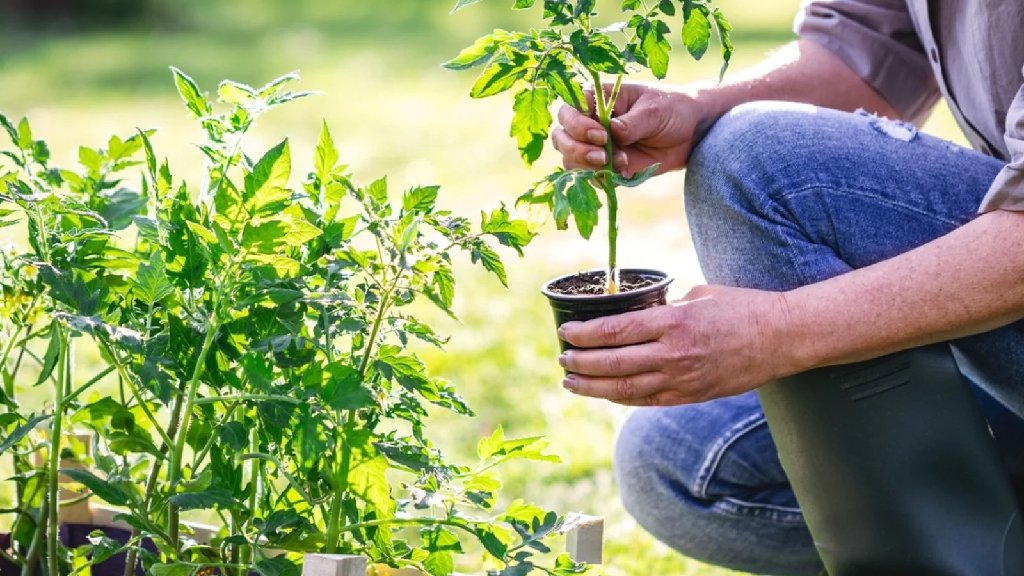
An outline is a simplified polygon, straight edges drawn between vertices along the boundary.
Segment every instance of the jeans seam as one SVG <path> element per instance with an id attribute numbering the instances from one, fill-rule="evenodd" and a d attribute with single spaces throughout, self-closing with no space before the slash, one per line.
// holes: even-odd
<path id="1" fill-rule="evenodd" d="M 713 443 L 700 466 L 692 487 L 691 492 L 699 497 L 708 498 L 708 487 L 714 472 L 718 467 L 726 451 L 736 442 L 747 433 L 759 425 L 765 423 L 765 416 L 761 414 L 754 414 L 735 424 Z"/>
<path id="2" fill-rule="evenodd" d="M 867 188 L 833 187 L 820 184 L 811 184 L 800 188 L 781 192 L 773 201 L 777 202 L 781 200 L 788 199 L 813 191 L 822 191 L 869 199 L 889 207 L 902 209 L 943 224 L 958 228 L 962 223 L 946 219 L 906 203 L 897 202 L 885 197 L 882 192 L 875 189 Z"/>

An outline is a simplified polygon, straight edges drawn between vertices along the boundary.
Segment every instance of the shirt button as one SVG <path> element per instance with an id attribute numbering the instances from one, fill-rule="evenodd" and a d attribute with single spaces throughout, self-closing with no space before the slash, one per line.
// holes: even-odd
<path id="1" fill-rule="evenodd" d="M 929 54 L 931 59 L 934 63 L 938 63 L 939 61 L 939 55 L 937 50 L 935 47 L 931 47 Z"/>

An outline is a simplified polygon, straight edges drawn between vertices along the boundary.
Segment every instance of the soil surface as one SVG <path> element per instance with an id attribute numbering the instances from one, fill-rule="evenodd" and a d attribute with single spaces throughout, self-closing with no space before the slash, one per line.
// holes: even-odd
<path id="1" fill-rule="evenodd" d="M 553 292 L 568 295 L 604 295 L 606 284 L 604 272 L 586 272 L 567 277 L 549 285 L 548 289 Z M 630 272 L 620 272 L 620 293 L 638 290 L 657 283 L 657 279 Z"/>

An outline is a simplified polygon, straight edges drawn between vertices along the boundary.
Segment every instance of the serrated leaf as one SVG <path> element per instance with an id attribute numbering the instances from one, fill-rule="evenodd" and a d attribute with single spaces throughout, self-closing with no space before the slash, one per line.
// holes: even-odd
<path id="1" fill-rule="evenodd" d="M 324 120 L 322 127 L 314 158 L 314 168 L 319 179 L 323 185 L 326 185 L 327 176 L 333 170 L 339 159 L 339 155 L 327 124 Z"/>
<path id="2" fill-rule="evenodd" d="M 481 232 L 493 236 L 503 245 L 513 248 L 521 256 L 523 247 L 527 246 L 536 234 L 530 230 L 528 223 L 524 220 L 518 219 L 512 220 L 506 207 L 502 206 L 491 212 L 489 216 L 485 213 L 481 213 Z"/>
<path id="3" fill-rule="evenodd" d="M 336 410 L 357 410 L 374 404 L 374 398 L 370 391 L 363 385 L 363 379 L 355 368 L 343 365 L 329 366 L 329 375 L 327 383 L 321 389 L 321 395 L 326 404 Z"/>
<path id="4" fill-rule="evenodd" d="M 544 144 L 547 139 L 552 119 L 549 107 L 552 100 L 551 93 L 547 87 L 539 86 L 532 89 L 527 88 L 519 92 L 516 96 L 513 108 L 514 114 L 509 134 L 516 139 L 521 157 L 527 165 L 532 165 L 541 155 Z"/>
<path id="5" fill-rule="evenodd" d="M 527 56 L 517 53 L 513 55 L 514 60 L 510 61 L 504 58 L 492 60 L 477 79 L 470 91 L 471 98 L 483 98 L 495 95 L 512 88 L 518 80 L 524 76 L 527 71 Z"/>
<path id="6" fill-rule="evenodd" d="M 730 63 L 734 48 L 731 37 L 732 26 L 720 9 L 716 8 L 712 14 L 717 26 L 722 47 L 722 53 L 723 63 L 720 69 L 719 82 L 723 77 Z"/>
<path id="7" fill-rule="evenodd" d="M 196 118 L 201 118 L 207 116 L 211 113 L 211 108 L 209 103 L 203 95 L 194 80 L 182 71 L 175 67 L 170 67 L 172 72 L 178 92 L 188 108 Z"/>
<path id="8" fill-rule="evenodd" d="M 545 82 L 555 93 L 562 100 L 574 108 L 582 112 L 586 112 L 588 108 L 586 96 L 581 85 L 576 79 L 576 74 L 571 71 L 560 58 L 554 57 L 546 61 L 543 77 Z"/>
<path id="9" fill-rule="evenodd" d="M 669 32 L 667 25 L 658 19 L 653 21 L 647 20 L 637 29 L 641 41 L 640 46 L 644 53 L 649 67 L 656 78 L 663 79 L 667 76 L 671 46 L 665 35 Z"/>
<path id="10" fill-rule="evenodd" d="M 618 48 L 606 34 L 594 32 L 588 35 L 578 30 L 571 35 L 570 40 L 575 54 L 587 69 L 603 73 L 616 74 L 622 74 L 626 72 L 625 63 L 621 56 Z"/>
<path id="11" fill-rule="evenodd" d="M 87 470 L 83 469 L 69 469 L 61 468 L 60 472 L 75 482 L 82 484 L 96 496 L 109 503 L 116 506 L 122 506 L 127 505 L 131 498 L 130 494 L 123 488 L 96 476 Z"/>
<path id="12" fill-rule="evenodd" d="M 600 209 L 602 205 L 590 180 L 576 177 L 566 191 L 566 197 L 578 231 L 583 238 L 588 239 L 597 223 Z"/>
<path id="13" fill-rule="evenodd" d="M 174 289 L 167 275 L 165 265 L 159 254 L 154 251 L 149 262 L 139 266 L 136 275 L 131 279 L 135 288 L 134 293 L 137 299 L 148 306 L 152 306 L 160 302 L 174 293 Z"/>
<path id="14" fill-rule="evenodd" d="M 256 96 L 256 92 L 252 87 L 229 80 L 224 80 L 218 87 L 218 96 L 220 100 L 226 103 L 238 106 L 247 106 Z"/>
<path id="15" fill-rule="evenodd" d="M 433 210 L 440 188 L 439 186 L 422 186 L 409 189 L 403 194 L 402 203 L 404 212 L 408 213 L 412 212 L 427 213 Z"/>
<path id="16" fill-rule="evenodd" d="M 702 58 L 709 46 L 711 30 L 705 6 L 695 6 L 686 17 L 682 31 L 682 41 L 691 55 L 698 60 Z"/>
<path id="17" fill-rule="evenodd" d="M 479 263 L 487 270 L 494 274 L 499 280 L 503 286 L 508 287 L 508 281 L 504 266 L 501 261 L 500 257 L 492 248 L 482 241 L 474 242 L 470 249 L 471 260 L 474 264 Z"/>
<path id="18" fill-rule="evenodd" d="M 253 168 L 252 172 L 245 176 L 245 201 L 254 198 L 258 199 L 274 190 L 282 190 L 286 188 L 291 172 L 291 160 L 288 140 L 286 139 L 266 152 Z"/>
<path id="19" fill-rule="evenodd" d="M 498 48 L 498 43 L 495 35 L 504 31 L 496 31 L 495 34 L 491 34 L 478 38 L 472 45 L 461 50 L 457 56 L 442 64 L 443 67 L 450 70 L 465 70 L 482 64 L 488 61 Z"/>

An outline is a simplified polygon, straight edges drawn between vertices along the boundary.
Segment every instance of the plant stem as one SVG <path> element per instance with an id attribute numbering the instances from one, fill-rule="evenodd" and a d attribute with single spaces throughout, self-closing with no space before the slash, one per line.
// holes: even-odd
<path id="1" fill-rule="evenodd" d="M 46 519 L 49 513 L 48 508 L 48 501 L 44 497 L 36 523 L 35 531 L 29 549 L 26 554 L 25 558 L 25 562 L 22 568 L 21 576 L 33 576 L 43 545 L 45 538 L 45 529 L 47 525 Z"/>
<path id="2" fill-rule="evenodd" d="M 57 576 L 59 564 L 58 552 L 59 542 L 59 475 L 61 444 L 65 389 L 69 375 L 69 343 L 59 324 L 54 323 L 52 329 L 57 331 L 57 338 L 59 342 L 57 367 L 58 372 L 55 395 L 53 416 L 51 426 L 48 473 L 47 471 L 48 491 L 46 499 L 48 503 L 47 526 L 47 567 L 50 576 Z"/>
<path id="3" fill-rule="evenodd" d="M 168 473 L 168 485 L 171 490 L 175 489 L 180 476 L 180 468 L 185 446 L 189 422 L 207 357 L 219 328 L 217 317 L 219 298 L 215 298 L 211 318 L 211 322 L 206 334 L 190 379 L 187 386 L 187 393 L 182 406 L 180 397 L 178 402 L 182 409 L 180 425 L 174 438 L 175 442 L 172 452 Z M 174 548 L 176 557 L 179 551 L 178 532 L 178 509 L 172 502 L 169 506 L 167 526 L 169 535 L 172 540 L 171 544 Z"/>
<path id="4" fill-rule="evenodd" d="M 336 494 L 331 504 L 330 515 L 328 522 L 327 547 L 327 553 L 336 553 L 340 532 L 340 518 L 341 506 L 346 494 L 351 461 L 351 451 L 347 444 L 343 442 L 338 445 L 340 463 L 335 483 Z M 391 297 L 403 274 L 399 269 L 389 287 L 381 297 L 379 307 L 367 341 L 366 348 L 358 370 L 361 382 L 365 377 L 378 335 L 385 316 L 391 302 Z M 350 411 L 344 428 L 349 429 L 355 425 L 357 416 L 356 411 Z M 379 253 L 384 254 L 382 248 Z"/>
<path id="5" fill-rule="evenodd" d="M 611 94 L 606 99 L 599 72 L 591 71 L 594 84 L 595 102 L 597 106 L 598 119 L 604 128 L 606 133 L 605 153 L 606 157 L 605 173 L 600 183 L 607 197 L 608 225 L 608 264 L 606 274 L 606 294 L 615 294 L 619 292 L 619 273 L 617 265 L 617 246 L 618 226 L 617 222 L 618 202 L 613 176 L 614 170 L 613 143 L 611 125 L 611 120 L 615 104 L 621 85 L 622 75 L 618 76 Z"/>

